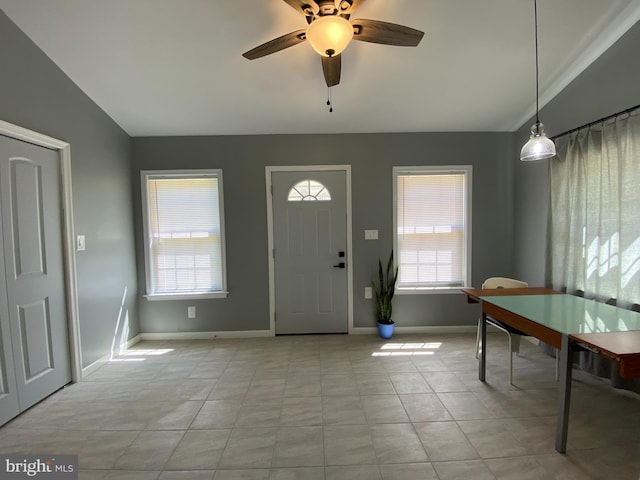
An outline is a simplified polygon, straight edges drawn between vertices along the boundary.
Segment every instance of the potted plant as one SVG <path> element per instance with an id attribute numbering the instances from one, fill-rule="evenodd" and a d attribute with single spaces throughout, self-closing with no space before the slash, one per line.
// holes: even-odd
<path id="1" fill-rule="evenodd" d="M 393 250 L 389 258 L 386 269 L 386 275 L 384 271 L 381 260 L 379 258 L 378 273 L 378 287 L 373 281 L 373 287 L 375 291 L 376 301 L 376 312 L 378 331 L 380 336 L 385 339 L 391 338 L 394 327 L 394 322 L 392 318 L 392 301 L 395 291 L 395 286 L 398 275 L 398 267 L 393 268 Z"/>

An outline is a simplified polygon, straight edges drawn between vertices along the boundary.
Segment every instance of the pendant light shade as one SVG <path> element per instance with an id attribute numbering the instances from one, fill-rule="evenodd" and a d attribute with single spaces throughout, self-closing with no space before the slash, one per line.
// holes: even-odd
<path id="1" fill-rule="evenodd" d="M 555 143 L 544 134 L 544 125 L 539 122 L 531 126 L 531 135 L 529 140 L 522 148 L 520 158 L 523 161 L 531 161 L 540 160 L 552 157 L 556 155 Z"/>
<path id="2" fill-rule="evenodd" d="M 306 30 L 306 37 L 308 42 L 318 54 L 327 57 L 331 57 L 340 54 L 347 46 L 353 37 L 354 32 L 353 27 L 349 21 L 342 17 L 334 15 L 330 15 L 319 18 L 311 23 Z"/>
<path id="3" fill-rule="evenodd" d="M 540 160 L 552 157 L 556 155 L 555 143 L 545 135 L 544 126 L 539 119 L 539 80 L 538 51 L 538 32 L 537 9 L 537 0 L 534 0 L 535 45 L 535 61 L 536 83 L 536 122 L 531 128 L 531 133 L 529 141 L 525 144 L 521 150 L 520 160 L 525 161 L 531 161 Z"/>

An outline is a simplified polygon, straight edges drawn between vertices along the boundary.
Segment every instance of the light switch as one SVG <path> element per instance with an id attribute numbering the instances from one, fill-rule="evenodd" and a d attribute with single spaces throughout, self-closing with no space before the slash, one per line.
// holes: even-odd
<path id="1" fill-rule="evenodd" d="M 85 236 L 83 235 L 77 235 L 77 239 L 76 248 L 77 251 L 85 251 L 86 249 Z"/>
<path id="2" fill-rule="evenodd" d="M 365 294 L 364 292 L 365 299 L 372 299 L 373 294 L 372 289 L 372 287 L 365 287 Z"/>
<path id="3" fill-rule="evenodd" d="M 365 240 L 377 240 L 378 238 L 378 230 L 365 230 Z"/>

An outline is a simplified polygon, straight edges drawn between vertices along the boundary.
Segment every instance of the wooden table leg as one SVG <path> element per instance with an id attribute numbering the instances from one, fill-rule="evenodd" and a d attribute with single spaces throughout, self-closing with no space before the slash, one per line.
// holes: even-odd
<path id="1" fill-rule="evenodd" d="M 567 334 L 563 334 L 560 352 L 560 362 L 559 366 L 560 372 L 559 392 L 557 414 L 556 442 L 555 449 L 560 453 L 566 453 L 570 404 L 572 373 L 572 352 L 571 343 Z"/>

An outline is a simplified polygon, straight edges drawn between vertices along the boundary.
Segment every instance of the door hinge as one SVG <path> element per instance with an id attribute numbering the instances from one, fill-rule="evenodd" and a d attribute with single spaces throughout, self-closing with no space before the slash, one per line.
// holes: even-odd
<path id="1" fill-rule="evenodd" d="M 272 258 L 275 259 L 275 249 L 272 249 Z"/>
<path id="2" fill-rule="evenodd" d="M 273 197 L 273 184 L 271 184 L 270 187 L 270 192 Z"/>

